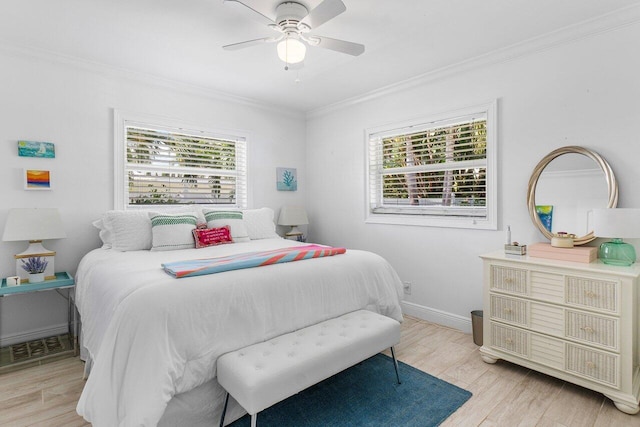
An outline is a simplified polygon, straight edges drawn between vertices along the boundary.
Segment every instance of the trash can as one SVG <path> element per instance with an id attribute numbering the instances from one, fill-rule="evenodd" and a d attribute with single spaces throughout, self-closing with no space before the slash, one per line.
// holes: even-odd
<path id="1" fill-rule="evenodd" d="M 481 346 L 483 345 L 483 310 L 476 310 L 471 312 L 472 328 L 473 340 L 476 345 Z"/>

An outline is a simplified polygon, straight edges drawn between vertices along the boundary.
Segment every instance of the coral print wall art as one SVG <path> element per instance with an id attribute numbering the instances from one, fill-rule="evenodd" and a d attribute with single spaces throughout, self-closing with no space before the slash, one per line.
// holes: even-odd
<path id="1" fill-rule="evenodd" d="M 295 168 L 277 168 L 277 191 L 297 191 L 297 172 Z"/>
<path id="2" fill-rule="evenodd" d="M 51 158 L 55 158 L 55 144 L 48 142 L 24 141 L 18 141 L 18 155 L 24 157 L 32 157 Z"/>
<path id="3" fill-rule="evenodd" d="M 25 183 L 25 190 L 51 190 L 51 172 L 47 170 L 31 170 L 27 169 L 24 171 Z"/>

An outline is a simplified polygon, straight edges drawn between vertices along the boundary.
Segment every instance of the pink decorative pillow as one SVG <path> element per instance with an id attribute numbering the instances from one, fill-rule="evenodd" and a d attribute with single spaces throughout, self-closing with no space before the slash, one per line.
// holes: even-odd
<path id="1" fill-rule="evenodd" d="M 205 229 L 193 229 L 193 234 L 196 248 L 202 248 L 210 246 L 228 243 L 233 243 L 229 226 L 224 226 L 224 227 Z"/>

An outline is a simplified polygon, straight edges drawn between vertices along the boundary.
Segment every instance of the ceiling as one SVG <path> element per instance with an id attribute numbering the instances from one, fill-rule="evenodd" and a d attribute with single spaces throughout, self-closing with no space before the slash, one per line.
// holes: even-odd
<path id="1" fill-rule="evenodd" d="M 0 9 L 0 46 L 53 56 L 175 81 L 211 91 L 225 93 L 293 110 L 310 111 L 424 74 L 438 70 L 593 19 L 620 9 L 639 5 L 638 0 L 344 0 L 347 10 L 311 33 L 365 44 L 365 53 L 357 57 L 313 47 L 309 47 L 303 69 L 284 71 L 284 63 L 277 58 L 275 44 L 266 44 L 235 51 L 222 50 L 222 45 L 274 35 L 273 31 L 257 21 L 252 12 L 236 3 L 210 0 L 3 0 Z M 243 0 L 247 2 L 258 2 L 274 8 L 282 0 Z M 300 0 L 310 10 L 321 0 Z"/>

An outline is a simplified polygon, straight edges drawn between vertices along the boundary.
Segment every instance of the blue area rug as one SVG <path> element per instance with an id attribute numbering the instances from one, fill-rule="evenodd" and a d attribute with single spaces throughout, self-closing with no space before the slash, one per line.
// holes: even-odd
<path id="1" fill-rule="evenodd" d="M 259 427 L 316 427 L 377 426 L 429 427 L 439 425 L 471 397 L 471 393 L 403 363 L 399 361 L 399 369 L 401 384 L 397 383 L 392 358 L 381 354 L 377 355 L 330 378 L 259 413 L 257 423 Z M 231 424 L 232 427 L 250 426 L 250 416 L 245 416 Z"/>

